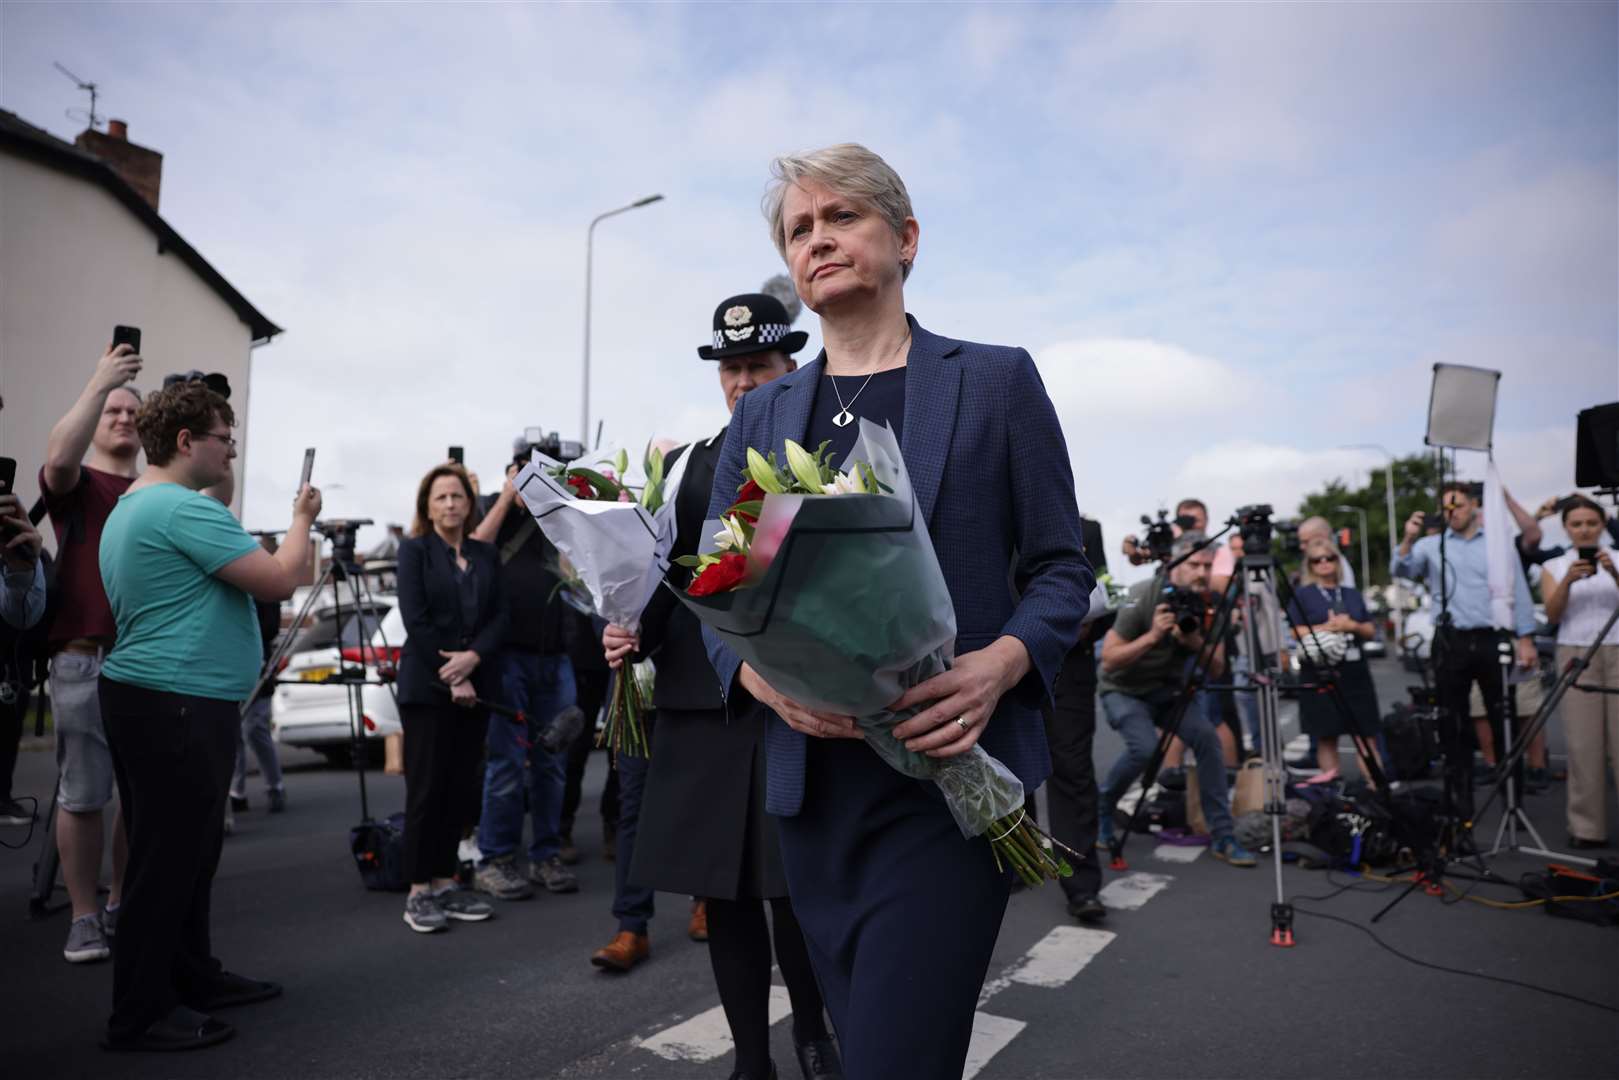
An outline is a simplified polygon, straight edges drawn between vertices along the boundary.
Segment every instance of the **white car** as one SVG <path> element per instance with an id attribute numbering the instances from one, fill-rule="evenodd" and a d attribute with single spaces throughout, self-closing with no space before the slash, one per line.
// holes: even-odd
<path id="1" fill-rule="evenodd" d="M 345 606 L 340 624 L 334 606 L 328 603 L 313 610 L 305 625 L 290 632 L 296 635 L 280 671 L 271 702 L 272 735 L 279 744 L 316 749 L 334 763 L 349 763 L 354 736 L 350 705 L 350 685 L 331 680 L 345 671 L 364 674 L 365 683 L 360 686 L 361 712 L 360 723 L 368 740 L 377 740 L 401 730 L 392 685 L 378 685 L 380 678 L 392 679 L 405 633 L 395 595 L 377 594 L 362 613 Z"/>

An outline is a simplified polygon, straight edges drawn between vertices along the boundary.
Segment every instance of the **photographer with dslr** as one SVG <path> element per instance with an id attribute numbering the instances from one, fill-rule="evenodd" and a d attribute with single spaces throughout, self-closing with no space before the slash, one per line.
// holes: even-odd
<path id="1" fill-rule="evenodd" d="M 1619 601 L 1619 573 L 1610 547 L 1602 543 L 1608 516 L 1600 505 L 1585 496 L 1575 495 L 1563 501 L 1562 522 L 1573 548 L 1543 565 L 1542 587 L 1548 620 L 1557 624 L 1557 665 L 1560 672 L 1594 646 L 1598 646 L 1581 683 L 1596 687 L 1619 687 L 1619 623 L 1598 641 L 1603 628 Z M 1605 766 L 1613 769 L 1615 786 L 1619 788 L 1619 700 L 1608 694 L 1576 691 L 1562 697 L 1563 722 L 1568 748 L 1567 826 L 1572 849 L 1594 849 L 1609 846 L 1606 816 Z"/>
<path id="2" fill-rule="evenodd" d="M 1172 558 L 1180 561 L 1173 569 L 1132 586 L 1114 625 L 1103 639 L 1099 686 L 1105 719 L 1125 739 L 1126 749 L 1107 774 L 1101 797 L 1101 842 L 1111 842 L 1115 806 L 1152 757 L 1160 727 L 1171 720 L 1189 672 L 1204 651 L 1209 579 L 1214 556 L 1200 532 L 1186 531 L 1173 541 Z M 1210 831 L 1212 855 L 1234 866 L 1253 867 L 1257 860 L 1234 837 L 1227 780 L 1219 735 L 1196 701 L 1187 701 L 1176 732 L 1195 753 L 1202 809 Z M 1217 679 L 1225 668 L 1224 645 L 1217 642 L 1208 653 L 1206 675 Z"/>
<path id="3" fill-rule="evenodd" d="M 291 596 L 307 561 L 310 528 L 321 506 L 319 493 L 305 486 L 295 499 L 287 540 L 272 558 L 219 502 L 202 492 L 229 480 L 236 448 L 230 404 L 203 384 L 185 382 L 152 395 L 135 418 L 149 467 L 121 498 L 101 529 L 100 570 L 116 626 L 116 642 L 101 669 L 98 697 L 129 830 L 129 860 L 114 963 L 113 1008 L 104 1045 L 114 1050 L 179 1050 L 211 1045 L 232 1036 L 234 1029 L 206 1014 L 280 995 L 280 986 L 227 973 L 213 955 L 210 933 L 211 889 L 221 850 L 227 796 L 239 727 L 239 703 L 250 694 L 261 668 L 261 641 L 253 598 L 281 601 Z"/>

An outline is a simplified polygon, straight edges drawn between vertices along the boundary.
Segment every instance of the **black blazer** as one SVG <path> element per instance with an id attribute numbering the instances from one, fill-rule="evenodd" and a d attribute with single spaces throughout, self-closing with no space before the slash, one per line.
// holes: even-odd
<path id="1" fill-rule="evenodd" d="M 499 678 L 495 658 L 506 632 L 508 616 L 498 552 L 493 545 L 465 538 L 461 549 L 477 587 L 478 617 L 473 626 L 464 626 L 450 549 L 435 533 L 403 540 L 398 548 L 397 593 L 407 635 L 401 654 L 397 682 L 397 700 L 402 704 L 448 704 L 450 694 L 436 674 L 444 661 L 438 652 L 471 649 L 482 658 L 471 679 L 479 696 L 489 701 L 498 699 Z"/>
<path id="2" fill-rule="evenodd" d="M 657 670 L 654 699 L 656 708 L 695 710 L 724 708 L 719 682 L 706 651 L 699 622 L 670 589 L 685 589 L 692 577 L 692 569 L 672 564 L 665 582 L 652 597 L 642 617 L 640 632 L 642 655 L 653 657 Z M 725 436 L 724 428 L 714 437 L 693 443 L 677 452 L 691 455 L 676 500 L 677 537 L 670 559 L 696 554 L 702 539 L 719 455 Z M 739 476 L 732 481 L 732 495 L 740 481 Z M 668 465 L 673 466 L 677 456 L 671 455 Z"/>

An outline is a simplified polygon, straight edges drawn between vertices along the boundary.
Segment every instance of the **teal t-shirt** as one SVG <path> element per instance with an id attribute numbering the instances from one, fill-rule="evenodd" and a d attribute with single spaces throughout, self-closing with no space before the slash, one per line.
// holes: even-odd
<path id="1" fill-rule="evenodd" d="M 103 527 L 99 558 L 103 582 L 117 626 L 116 644 L 104 663 L 103 673 L 117 681 L 155 690 L 234 701 L 246 700 L 255 683 L 261 667 L 261 641 L 254 603 L 247 593 L 212 576 L 217 570 L 259 546 L 223 505 L 213 498 L 177 484 L 165 483 L 139 488 L 122 496 Z"/>

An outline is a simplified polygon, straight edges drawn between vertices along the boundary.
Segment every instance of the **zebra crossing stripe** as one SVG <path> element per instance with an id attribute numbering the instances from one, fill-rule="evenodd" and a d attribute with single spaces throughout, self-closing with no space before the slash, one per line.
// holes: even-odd
<path id="1" fill-rule="evenodd" d="M 1113 880 L 1102 889 L 1099 895 L 1105 906 L 1111 909 L 1135 910 L 1140 908 L 1173 880 L 1173 876 L 1139 872 L 1135 872 Z"/>
<path id="2" fill-rule="evenodd" d="M 975 1013 L 973 1029 L 962 1076 L 963 1080 L 972 1080 L 998 1052 L 1002 1050 L 1027 1026 L 1026 1022 L 992 1015 L 980 1011 Z"/>
<path id="3" fill-rule="evenodd" d="M 1161 844 L 1154 849 L 1153 857 L 1161 861 L 1175 863 L 1188 864 L 1197 860 L 1206 849 L 1202 846 L 1183 846 L 1167 844 Z"/>
<path id="4" fill-rule="evenodd" d="M 705 1062 L 714 1060 L 732 1051 L 734 1045 L 722 1007 L 716 1006 L 640 1041 L 641 1047 L 667 1060 L 676 1061 Z M 786 987 L 771 985 L 768 1005 L 769 1022 L 772 1026 L 791 1013 L 790 999 Z"/>
<path id="5" fill-rule="evenodd" d="M 1068 983 L 1082 970 L 1117 936 L 1112 932 L 1076 926 L 1057 926 L 1027 951 L 1022 959 L 1009 967 L 1006 978 L 1011 981 L 1046 988 L 1058 988 Z"/>

